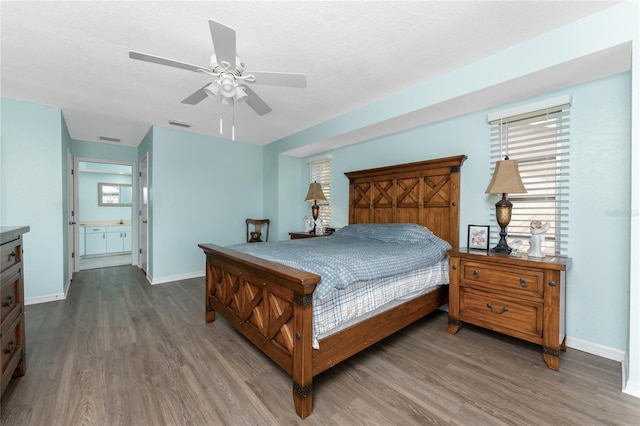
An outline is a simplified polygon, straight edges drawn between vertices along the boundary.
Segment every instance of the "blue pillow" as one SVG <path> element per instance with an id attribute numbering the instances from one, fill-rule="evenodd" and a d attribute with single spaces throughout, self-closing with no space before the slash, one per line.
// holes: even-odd
<path id="1" fill-rule="evenodd" d="M 334 235 L 358 238 L 362 238 L 379 240 L 384 242 L 401 243 L 412 243 L 427 242 L 437 237 L 428 229 L 415 223 L 390 223 L 388 224 L 360 224 L 348 225 L 337 230 Z"/>

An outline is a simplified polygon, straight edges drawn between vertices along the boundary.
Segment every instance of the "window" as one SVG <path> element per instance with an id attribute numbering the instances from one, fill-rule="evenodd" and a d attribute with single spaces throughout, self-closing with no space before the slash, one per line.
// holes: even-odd
<path id="1" fill-rule="evenodd" d="M 491 128 L 491 168 L 489 178 L 493 173 L 496 161 L 503 159 L 507 154 L 511 160 L 517 160 L 523 183 L 527 190 L 526 194 L 507 194 L 513 205 L 512 219 L 508 227 L 509 243 L 514 240 L 522 240 L 523 244 L 519 251 L 525 252 L 529 249 L 530 225 L 532 220 L 538 220 L 549 223 L 550 227 L 541 250 L 547 255 L 565 255 L 569 233 L 568 213 L 569 209 L 569 167 L 570 117 L 569 110 L 571 98 L 567 97 L 546 102 L 559 105 L 532 109 L 536 106 L 529 107 L 529 112 L 520 112 L 514 115 L 497 114 L 488 118 Z M 497 244 L 499 228 L 495 228 L 491 235 L 492 246 Z M 495 209 L 491 208 L 491 217 L 495 224 Z M 503 115 L 498 119 L 493 117 Z"/>
<path id="2" fill-rule="evenodd" d="M 321 184 L 323 192 L 327 201 L 325 202 L 317 202 L 320 207 L 318 219 L 328 227 L 331 223 L 330 219 L 331 217 L 331 173 L 330 164 L 331 156 L 324 156 L 322 157 L 317 157 L 308 161 L 310 173 L 310 183 L 317 182 Z"/>

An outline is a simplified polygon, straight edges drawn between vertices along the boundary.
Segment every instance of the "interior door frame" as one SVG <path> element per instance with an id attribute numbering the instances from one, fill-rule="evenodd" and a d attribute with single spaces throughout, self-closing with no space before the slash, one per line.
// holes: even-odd
<path id="1" fill-rule="evenodd" d="M 68 258 L 69 280 L 72 280 L 73 274 L 79 271 L 79 240 L 77 223 L 76 219 L 75 174 L 75 164 L 74 157 L 70 149 L 67 149 L 67 184 L 68 198 L 67 203 L 69 228 L 67 229 L 68 237 L 68 249 L 67 254 Z"/>
<path id="2" fill-rule="evenodd" d="M 140 159 L 138 164 L 139 188 L 139 206 L 138 213 L 139 236 L 138 265 L 145 273 L 145 275 L 148 275 L 149 259 L 149 222 L 148 224 L 149 216 L 148 212 L 149 202 L 148 167 L 148 154 L 146 151 Z M 143 227 L 145 227 L 146 232 L 143 232 Z M 144 192 L 146 186 L 146 195 Z M 145 196 L 147 201 L 145 204 Z"/>
<path id="3" fill-rule="evenodd" d="M 138 179 L 134 179 L 137 174 L 137 165 L 135 162 L 85 157 L 74 157 L 74 167 L 75 175 L 73 193 L 74 200 L 73 200 L 75 216 L 74 234 L 76 235 L 75 246 L 78 247 L 79 239 L 80 214 L 79 203 L 79 162 L 85 162 L 109 164 L 131 166 L 131 173 L 132 194 L 137 194 L 137 183 Z M 134 256 L 138 249 L 137 245 L 138 225 L 135 219 L 135 214 L 138 210 L 137 203 L 137 197 L 132 197 L 131 214 L 130 221 L 132 229 L 131 232 L 132 247 L 131 256 L 131 265 L 137 265 L 136 256 Z M 80 271 L 80 256 L 78 252 L 74 259 L 74 271 Z"/>

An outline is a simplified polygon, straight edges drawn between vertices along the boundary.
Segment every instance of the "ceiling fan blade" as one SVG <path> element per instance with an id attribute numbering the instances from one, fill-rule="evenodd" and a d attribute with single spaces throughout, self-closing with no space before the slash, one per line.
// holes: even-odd
<path id="1" fill-rule="evenodd" d="M 232 28 L 212 20 L 209 20 L 209 23 L 216 59 L 221 66 L 223 61 L 230 65 L 230 70 L 235 70 L 236 66 L 236 31 Z"/>
<path id="2" fill-rule="evenodd" d="M 252 71 L 249 74 L 255 75 L 255 84 L 260 84 L 282 86 L 301 88 L 306 88 L 306 74 L 292 73 L 268 72 Z"/>
<path id="3" fill-rule="evenodd" d="M 265 115 L 273 110 L 250 88 L 245 84 L 239 84 L 240 87 L 244 88 L 248 96 L 245 102 L 259 115 Z"/>
<path id="4" fill-rule="evenodd" d="M 209 83 L 207 83 L 207 84 L 180 102 L 182 103 L 191 105 L 195 105 L 206 99 L 208 95 L 206 93 L 203 89 L 209 85 Z"/>
<path id="5" fill-rule="evenodd" d="M 191 71 L 197 71 L 201 69 L 209 69 L 206 67 L 198 66 L 161 57 L 147 54 L 135 51 L 130 51 L 129 56 L 130 58 L 149 62 L 173 67 Z"/>

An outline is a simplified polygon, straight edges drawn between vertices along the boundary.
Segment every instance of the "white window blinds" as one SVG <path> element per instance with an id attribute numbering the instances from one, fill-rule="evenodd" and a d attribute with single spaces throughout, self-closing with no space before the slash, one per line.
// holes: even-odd
<path id="1" fill-rule="evenodd" d="M 325 226 L 330 226 L 331 222 L 331 169 L 330 165 L 331 157 L 327 156 L 326 157 L 316 158 L 309 161 L 310 179 L 310 183 L 317 182 L 321 184 L 323 192 L 327 201 L 323 202 L 318 201 L 317 203 L 320 207 L 318 220 L 323 222 Z"/>
<path id="2" fill-rule="evenodd" d="M 541 109 L 490 121 L 491 129 L 491 167 L 489 178 L 492 176 L 496 161 L 508 155 L 511 160 L 517 160 L 523 183 L 527 190 L 526 194 L 507 194 L 513 205 L 512 218 L 508 228 L 508 244 L 515 240 L 522 240 L 523 244 L 518 251 L 525 252 L 529 249 L 530 227 L 532 219 L 550 223 L 550 228 L 542 245 L 542 251 L 547 255 L 566 254 L 567 243 L 569 236 L 569 192 L 570 116 L 569 111 L 570 103 Z M 495 227 L 491 233 L 491 245 L 497 244 L 499 228 Z M 491 208 L 492 223 L 495 223 L 495 208 Z"/>

